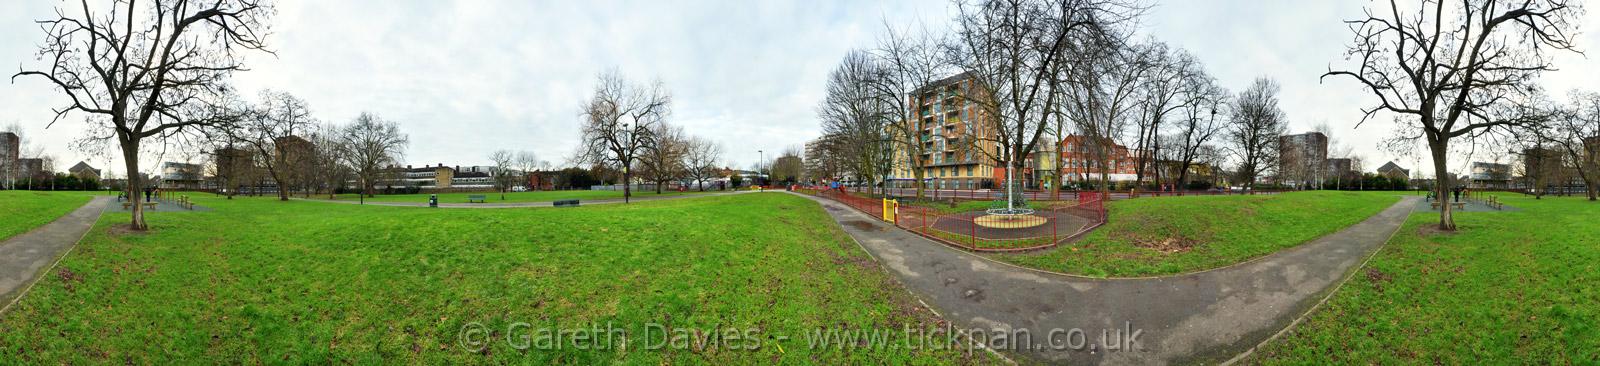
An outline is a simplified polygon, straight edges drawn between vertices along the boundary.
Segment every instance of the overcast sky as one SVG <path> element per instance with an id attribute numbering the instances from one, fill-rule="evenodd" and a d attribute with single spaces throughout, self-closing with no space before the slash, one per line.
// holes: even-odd
<path id="1" fill-rule="evenodd" d="M 290 92 L 306 100 L 321 120 L 343 123 L 365 110 L 399 122 L 412 141 L 406 160 L 410 164 L 484 165 L 495 149 L 530 150 L 553 163 L 560 164 L 577 144 L 580 102 L 590 94 L 597 73 L 614 68 L 635 80 L 661 79 L 674 95 L 672 123 L 722 143 L 731 166 L 749 166 L 763 149 L 768 157 L 788 146 L 798 146 L 820 134 L 814 106 L 821 100 L 827 74 L 850 48 L 870 46 L 888 22 L 901 26 L 918 21 L 945 28 L 952 9 L 947 1 L 595 1 L 507 2 L 280 1 L 269 43 L 278 56 L 256 55 L 247 61 L 252 70 L 235 75 L 235 84 L 249 96 L 264 88 Z M 1223 85 L 1237 92 L 1258 76 L 1274 77 L 1282 86 L 1281 103 L 1296 134 L 1324 122 L 1334 128 L 1334 139 L 1366 157 L 1368 171 L 1394 157 L 1377 149 L 1377 142 L 1393 130 L 1383 119 L 1353 129 L 1372 97 L 1349 80 L 1317 80 L 1329 65 L 1345 65 L 1342 54 L 1350 34 L 1340 20 L 1359 16 L 1365 1 L 1238 1 L 1161 1 L 1147 13 L 1140 31 L 1194 53 Z M 67 143 L 82 133 L 85 124 L 77 117 L 44 129 L 54 107 L 68 101 L 39 79 L 23 78 L 0 84 L 0 124 L 21 123 L 31 144 L 42 144 L 61 170 L 81 159 L 122 174 L 120 161 L 70 150 Z M 33 56 L 43 34 L 31 21 L 49 16 L 56 1 L 0 1 L 0 64 L 8 77 L 18 66 L 43 67 Z M 1592 58 L 1566 54 L 1557 61 L 1562 71 L 1545 75 L 1545 87 L 1560 95 L 1573 88 L 1600 89 L 1600 69 Z M 1600 53 L 1600 8 L 1586 18 L 1579 48 Z M 174 155 L 147 159 L 143 165 L 188 158 Z M 1406 157 L 1398 163 L 1410 169 L 1418 163 Z"/>

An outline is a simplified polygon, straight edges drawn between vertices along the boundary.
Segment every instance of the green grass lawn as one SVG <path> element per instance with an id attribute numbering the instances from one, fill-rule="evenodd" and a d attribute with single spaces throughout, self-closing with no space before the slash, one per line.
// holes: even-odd
<path id="1" fill-rule="evenodd" d="M 0 191 L 0 241 L 21 234 L 48 223 L 80 207 L 90 200 L 90 195 L 83 192 L 49 192 L 13 190 L 9 191 Z"/>
<path id="2" fill-rule="evenodd" d="M 1437 213 L 1418 212 L 1412 215 L 1400 232 L 1323 305 L 1294 330 L 1257 351 L 1254 364 L 1600 364 L 1600 219 L 1600 204 L 1576 198 L 1546 198 L 1538 200 L 1519 195 L 1503 195 L 1501 201 L 1521 211 L 1455 213 L 1459 231 L 1449 235 L 1432 230 L 1438 219 Z"/>
<path id="3" fill-rule="evenodd" d="M 108 212 L 82 243 L 26 297 L 0 319 L 0 359 L 21 363 L 157 363 L 175 359 L 198 363 L 393 364 L 519 363 L 524 364 L 765 364 L 962 363 L 994 361 L 984 352 L 950 348 L 913 350 L 901 348 L 811 349 L 803 336 L 813 329 L 935 327 L 940 320 L 923 308 L 843 232 L 818 205 L 802 197 L 772 193 L 573 208 L 451 210 L 322 204 L 304 201 L 277 202 L 268 198 L 197 199 L 212 212 L 150 213 L 151 234 L 127 234 L 118 228 L 129 216 Z M 621 349 L 518 349 L 504 340 L 515 329 L 586 328 L 594 324 L 623 328 L 632 339 Z M 771 335 L 755 350 L 704 348 L 646 350 L 643 336 L 649 322 L 680 329 L 758 329 L 757 338 Z M 486 352 L 474 353 L 459 344 L 460 329 L 474 321 L 496 331 Z M 532 328 L 511 328 L 515 322 L 529 322 Z"/>
<path id="4" fill-rule="evenodd" d="M 619 191 L 587 190 L 567 190 L 559 191 L 506 192 L 504 201 L 499 192 L 462 193 L 443 193 L 439 194 L 440 203 L 468 203 L 468 195 L 484 195 L 489 203 L 500 202 L 545 202 L 569 199 L 591 200 L 604 199 L 623 199 L 623 192 Z M 396 194 L 394 195 L 378 195 L 366 198 L 369 202 L 411 202 L 426 203 L 430 194 Z M 654 191 L 634 191 L 632 197 L 643 197 L 658 196 Z M 337 195 L 335 199 L 353 201 L 358 200 L 357 195 L 352 194 Z M 694 194 L 703 193 L 696 191 L 681 192 L 671 191 L 663 191 L 661 195 L 671 195 Z M 326 199 L 327 196 L 312 195 L 312 199 Z M 706 193 L 714 193 L 714 191 L 707 191 Z"/>
<path id="5" fill-rule="evenodd" d="M 1127 277 L 1175 274 L 1220 267 L 1245 261 L 1297 245 L 1357 223 L 1397 202 L 1401 192 L 1358 192 L 1308 191 L 1272 195 L 1151 197 L 1109 202 L 1109 222 L 1076 242 L 1038 252 L 1011 254 L 989 254 L 993 258 L 1025 266 L 1060 272 L 1100 277 Z"/>

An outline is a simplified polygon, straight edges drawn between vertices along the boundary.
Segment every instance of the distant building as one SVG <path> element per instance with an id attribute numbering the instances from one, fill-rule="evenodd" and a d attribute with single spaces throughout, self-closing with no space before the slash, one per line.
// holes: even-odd
<path id="1" fill-rule="evenodd" d="M 1510 188 L 1511 178 L 1511 166 L 1507 164 L 1503 164 L 1483 162 L 1472 162 L 1470 166 L 1470 171 L 1466 180 L 1468 188 L 1483 189 L 1505 189 Z"/>
<path id="2" fill-rule="evenodd" d="M 1328 178 L 1327 166 L 1328 137 L 1320 132 L 1308 132 L 1303 134 L 1291 135 L 1284 135 L 1279 137 L 1279 173 L 1281 182 L 1301 187 L 1315 185 Z"/>
<path id="3" fill-rule="evenodd" d="M 17 161 L 20 157 L 20 139 L 17 134 L 10 132 L 0 132 L 0 185 L 12 185 L 14 180 L 22 177 Z"/>
<path id="4" fill-rule="evenodd" d="M 395 167 L 390 169 L 395 178 L 376 185 L 380 187 L 414 187 L 419 189 L 430 190 L 450 189 L 455 190 L 486 190 L 494 188 L 493 167 L 477 166 L 470 166 L 463 170 L 460 166 L 446 166 L 441 163 L 434 166 L 413 167 L 409 165 L 403 168 Z"/>
<path id="5" fill-rule="evenodd" d="M 0 166 L 6 165 L 20 158 L 20 139 L 17 134 L 10 132 L 0 132 Z"/>
<path id="6" fill-rule="evenodd" d="M 1347 158 L 1329 158 L 1327 161 L 1327 177 L 1323 180 L 1333 180 L 1341 182 L 1346 181 L 1350 181 L 1360 178 L 1361 172 L 1356 171 L 1354 167 L 1354 163 L 1353 159 Z"/>
<path id="7" fill-rule="evenodd" d="M 81 180 L 88 181 L 99 182 L 102 178 L 101 171 L 88 165 L 86 162 L 81 161 L 67 170 L 69 174 Z"/>
<path id="8" fill-rule="evenodd" d="M 1393 179 L 1395 178 L 1409 180 L 1410 178 L 1409 170 L 1402 168 L 1392 161 L 1390 161 L 1376 170 L 1377 174 L 1389 178 Z"/>
<path id="9" fill-rule="evenodd" d="M 1060 141 L 1060 167 L 1064 182 L 1084 181 L 1089 182 L 1096 182 L 1100 180 L 1103 172 L 1112 182 L 1132 181 L 1137 178 L 1135 154 L 1132 150 L 1107 138 L 1093 138 L 1086 136 L 1068 135 Z M 1106 154 L 1104 162 L 1100 161 L 1099 156 L 1102 152 Z"/>
<path id="10" fill-rule="evenodd" d="M 44 169 L 43 159 L 39 158 L 20 158 L 14 160 L 13 165 L 14 179 L 18 179 L 45 180 L 50 179 L 49 172 Z"/>
<path id="11" fill-rule="evenodd" d="M 163 162 L 161 166 L 161 172 L 156 187 L 169 190 L 191 190 L 204 188 L 202 180 L 203 165 L 196 164 L 173 162 Z"/>

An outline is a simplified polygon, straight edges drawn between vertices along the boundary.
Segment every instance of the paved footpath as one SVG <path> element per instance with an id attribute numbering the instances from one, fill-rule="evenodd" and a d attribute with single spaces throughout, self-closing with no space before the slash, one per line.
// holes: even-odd
<path id="1" fill-rule="evenodd" d="M 492 203 L 440 203 L 439 208 L 512 208 L 535 207 L 553 207 L 553 202 L 549 201 L 541 202 L 514 202 Z M 631 202 L 642 202 L 647 201 L 720 196 L 757 192 L 761 191 L 728 191 L 730 192 L 706 193 L 695 193 L 676 195 L 671 195 L 636 197 L 631 198 Z M 428 207 L 427 202 L 366 202 L 365 205 L 404 207 Z M 580 206 L 591 205 L 618 204 L 625 202 L 622 198 L 610 199 L 580 200 Z M 350 204 L 363 204 L 359 201 L 294 198 L 290 199 L 318 202 Z M 777 192 L 781 190 L 769 190 L 765 192 Z"/>
<path id="2" fill-rule="evenodd" d="M 77 243 L 94 224 L 108 204 L 115 199 L 110 196 L 95 196 L 89 203 L 43 226 L 13 237 L 0 243 L 0 309 L 7 308 L 43 271 Z"/>
<path id="3" fill-rule="evenodd" d="M 1008 356 L 1028 361 L 1068 364 L 1173 364 L 1217 363 L 1227 361 L 1273 336 L 1326 297 L 1348 274 L 1391 237 L 1416 205 L 1417 196 L 1409 196 L 1373 217 L 1340 231 L 1253 261 L 1209 271 L 1166 277 L 1131 279 L 1094 279 L 1023 269 L 942 245 L 873 218 L 834 201 L 816 198 L 836 221 L 911 290 L 960 329 L 1007 330 L 1011 335 L 1030 334 L 1032 342 L 1019 336 Z"/>

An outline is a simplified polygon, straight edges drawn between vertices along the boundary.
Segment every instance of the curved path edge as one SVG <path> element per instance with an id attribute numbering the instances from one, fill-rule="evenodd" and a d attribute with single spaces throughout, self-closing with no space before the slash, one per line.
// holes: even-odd
<path id="1" fill-rule="evenodd" d="M 94 225 L 113 197 L 107 196 L 95 196 L 88 203 L 53 221 L 30 231 L 10 238 L 0 243 L 0 304 L 0 317 L 11 308 L 41 277 L 73 248 Z"/>
<path id="2" fill-rule="evenodd" d="M 1180 364 L 1224 362 L 1244 353 L 1282 331 L 1336 289 L 1347 277 L 1399 229 L 1419 198 L 1410 195 L 1375 215 L 1342 230 L 1243 264 L 1197 273 L 1146 279 L 1097 279 L 1026 270 L 937 243 L 830 200 L 806 196 L 820 204 L 831 217 L 920 298 L 962 329 L 978 329 L 1012 335 L 1011 343 L 996 346 L 1029 361 L 1069 364 Z M 1069 337 L 1073 333 L 1087 336 L 1078 348 Z"/>

